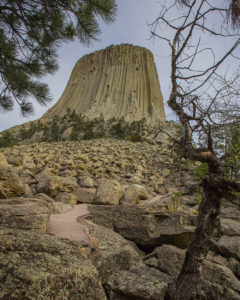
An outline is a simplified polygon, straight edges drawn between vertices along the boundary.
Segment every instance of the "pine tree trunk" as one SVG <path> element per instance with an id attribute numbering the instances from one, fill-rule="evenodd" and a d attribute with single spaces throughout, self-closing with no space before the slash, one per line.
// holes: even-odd
<path id="1" fill-rule="evenodd" d="M 190 299 L 194 292 L 197 292 L 199 286 L 203 260 L 206 256 L 212 245 L 213 238 L 219 233 L 220 227 L 220 221 L 221 193 L 222 189 L 221 182 L 223 182 L 223 175 L 218 173 L 216 170 L 211 172 L 202 182 L 203 190 L 203 198 L 199 208 L 199 213 L 197 226 L 195 231 L 194 238 L 187 251 L 184 263 L 181 271 L 177 279 L 169 288 L 169 292 L 166 298 L 173 300 L 186 300 Z"/>

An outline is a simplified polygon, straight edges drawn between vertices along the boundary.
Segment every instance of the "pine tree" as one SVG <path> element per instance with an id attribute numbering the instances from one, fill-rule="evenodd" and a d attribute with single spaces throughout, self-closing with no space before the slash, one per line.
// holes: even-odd
<path id="1" fill-rule="evenodd" d="M 51 99 L 49 95 L 49 89 L 47 85 L 40 82 L 38 79 L 42 76 L 48 73 L 53 73 L 57 68 L 56 53 L 57 49 L 61 43 L 78 37 L 81 43 L 87 44 L 91 41 L 96 39 L 100 32 L 99 24 L 96 18 L 100 16 L 107 24 L 113 21 L 116 13 L 116 7 L 115 0 L 6 0 L 2 0 L 0 6 L 0 110 L 7 111 L 13 109 L 14 103 L 19 104 L 22 114 L 25 115 L 33 111 L 32 103 L 28 101 L 28 96 L 33 96 L 42 105 L 46 105 Z"/>

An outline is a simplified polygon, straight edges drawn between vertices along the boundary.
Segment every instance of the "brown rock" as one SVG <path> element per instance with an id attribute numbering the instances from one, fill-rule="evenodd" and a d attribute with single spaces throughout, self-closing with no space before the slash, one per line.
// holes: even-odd
<path id="1" fill-rule="evenodd" d="M 50 173 L 45 171 L 44 171 L 39 174 L 36 177 L 38 181 L 37 187 L 37 192 L 40 193 L 44 193 L 50 196 L 51 197 L 55 197 L 60 189 L 63 188 L 63 184 L 61 178 Z"/>
<path id="2" fill-rule="evenodd" d="M 8 157 L 7 161 L 8 161 L 9 164 L 16 166 L 22 166 L 23 164 L 23 155 L 19 155 L 15 156 L 12 156 Z"/>
<path id="3" fill-rule="evenodd" d="M 25 191 L 24 189 L 24 185 L 22 181 L 18 175 L 10 168 L 0 166 L 0 199 L 3 198 L 18 197 L 23 195 Z"/>
<path id="4" fill-rule="evenodd" d="M 56 201 L 65 203 L 71 205 L 76 205 L 77 203 L 77 199 L 76 195 L 75 195 L 72 193 L 63 192 L 59 192 L 56 197 L 55 199 Z"/>
<path id="5" fill-rule="evenodd" d="M 92 204 L 96 193 L 96 189 L 90 188 L 78 188 L 74 190 L 73 193 L 76 197 L 77 201 L 77 203 L 83 203 Z"/>
<path id="6" fill-rule="evenodd" d="M 94 199 L 93 204 L 100 204 L 115 205 L 119 204 L 120 199 L 123 193 L 120 183 L 113 179 L 101 179 L 99 182 L 99 183 Z"/>
<path id="7" fill-rule="evenodd" d="M 0 153 L 0 167 L 10 167 L 3 153 Z"/>
<path id="8" fill-rule="evenodd" d="M 41 232 L 46 232 L 48 225 L 49 216 L 54 210 L 53 204 L 43 199 L 35 197 L 36 198 L 14 198 L 4 199 L 0 200 L 0 228 L 9 228 L 29 230 L 33 230 Z"/>
<path id="9" fill-rule="evenodd" d="M 145 187 L 141 185 L 136 184 L 132 184 L 128 187 L 126 188 L 124 196 L 120 202 L 120 204 L 126 205 L 127 204 L 138 204 L 140 200 L 147 200 L 148 198 L 148 194 Z"/>
<path id="10" fill-rule="evenodd" d="M 80 186 L 84 187 L 91 188 L 95 186 L 95 183 L 93 179 L 89 176 L 82 176 L 81 178 L 80 176 L 79 182 Z"/>

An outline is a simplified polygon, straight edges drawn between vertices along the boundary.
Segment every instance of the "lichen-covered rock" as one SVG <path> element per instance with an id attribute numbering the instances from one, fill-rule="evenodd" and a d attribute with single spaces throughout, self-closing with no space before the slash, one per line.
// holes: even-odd
<path id="1" fill-rule="evenodd" d="M 54 299 L 105 300 L 106 298 L 104 291 L 98 278 L 98 273 L 95 268 L 87 257 L 80 253 L 78 246 L 69 241 L 60 239 L 50 235 L 17 230 L 0 230 L 0 299 L 16 299 L 20 300 L 31 299 L 37 299 L 41 300 L 50 299 Z"/>
<path id="2" fill-rule="evenodd" d="M 0 153 L 0 166 L 5 167 L 9 167 L 8 160 L 7 162 L 6 158 L 3 153 Z"/>
<path id="3" fill-rule="evenodd" d="M 240 220 L 236 220 L 228 218 L 221 218 L 221 230 L 224 235 L 231 236 L 240 236 Z M 240 211 L 239 209 L 239 213 L 240 215 Z"/>
<path id="4" fill-rule="evenodd" d="M 24 198 L 18 197 L 20 198 L 16 198 L 0 199 L 0 228 L 10 228 L 30 230 L 34 230 L 40 232 L 46 232 L 48 226 L 48 222 L 50 214 L 54 212 L 54 207 L 53 202 L 46 201 L 42 198 L 38 197 Z"/>
<path id="5" fill-rule="evenodd" d="M 140 200 L 147 200 L 148 198 L 148 194 L 146 189 L 144 186 L 136 184 L 132 184 L 128 187 L 126 188 L 125 193 L 123 198 L 121 199 L 120 204 L 126 205 L 129 204 L 138 204 Z"/>
<path id="6" fill-rule="evenodd" d="M 229 268 L 220 264 L 225 259 L 221 258 L 223 259 L 218 259 L 218 264 L 211 261 L 204 259 L 201 265 L 200 271 L 200 275 L 198 283 L 197 288 L 193 297 L 195 299 L 217 299 L 222 300 L 229 299 L 240 300 L 240 282 Z M 163 245 L 163 246 L 156 248 L 153 253 L 149 256 L 155 255 L 158 263 L 157 268 L 161 271 L 167 273 L 172 279 L 176 279 L 181 270 L 185 257 L 185 251 L 176 247 L 169 245 Z"/>
<path id="7" fill-rule="evenodd" d="M 223 300 L 227 299 L 236 300 L 240 300 L 240 281 L 237 279 L 229 268 L 204 260 L 203 262 L 201 276 L 201 281 L 199 285 L 198 293 L 199 297 L 201 295 L 203 299 L 216 299 Z"/>
<path id="8" fill-rule="evenodd" d="M 13 155 L 9 157 L 7 161 L 8 161 L 8 163 L 14 166 L 22 166 L 23 164 L 23 155 Z"/>
<path id="9" fill-rule="evenodd" d="M 155 248 L 156 255 L 158 263 L 158 269 L 161 271 L 166 273 L 174 278 L 176 278 L 178 275 L 180 271 L 184 261 L 185 257 L 185 251 L 174 246 L 170 245 L 163 245 L 160 247 Z"/>
<path id="10" fill-rule="evenodd" d="M 37 175 L 36 177 L 38 181 L 37 188 L 37 192 L 40 193 L 44 193 L 50 196 L 51 197 L 55 197 L 60 189 L 63 188 L 63 183 L 61 179 L 61 177 L 55 176 L 49 172 L 45 172 L 45 171 Z"/>
<path id="11" fill-rule="evenodd" d="M 89 176 L 81 176 L 79 180 L 79 182 L 80 186 L 88 188 L 91 188 L 95 186 L 96 184 L 94 180 Z"/>
<path id="12" fill-rule="evenodd" d="M 76 197 L 77 201 L 77 203 L 83 203 L 92 204 L 96 193 L 96 189 L 92 188 L 78 188 L 74 190 L 73 193 Z"/>
<path id="13" fill-rule="evenodd" d="M 149 268 L 145 266 L 145 267 L 136 268 L 129 271 L 124 271 L 117 273 L 110 277 L 106 285 L 107 294 L 110 300 L 131 300 L 135 299 L 142 300 L 163 300 L 165 295 L 167 291 L 167 287 L 169 280 L 166 275 L 155 269 Z"/>
<path id="14" fill-rule="evenodd" d="M 121 185 L 119 182 L 113 179 L 101 179 L 100 181 L 99 179 L 99 183 L 93 202 L 93 204 L 111 205 L 115 205 L 119 204 L 119 202 L 123 193 Z"/>
<path id="15" fill-rule="evenodd" d="M 72 205 L 76 205 L 77 203 L 77 197 L 72 193 L 63 192 L 59 192 L 56 197 L 55 200 L 56 201 L 61 202 Z"/>
<path id="16" fill-rule="evenodd" d="M 24 188 L 24 184 L 18 174 L 14 172 L 11 168 L 0 166 L 0 199 L 14 197 L 19 197 L 23 195 L 25 191 Z"/>

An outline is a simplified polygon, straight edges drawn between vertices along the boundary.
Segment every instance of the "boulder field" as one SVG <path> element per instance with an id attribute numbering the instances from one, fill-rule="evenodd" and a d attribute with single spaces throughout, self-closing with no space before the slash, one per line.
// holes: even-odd
<path id="1" fill-rule="evenodd" d="M 164 299 L 168 286 L 179 274 L 187 249 L 193 237 L 198 215 L 198 208 L 201 201 L 201 189 L 199 182 L 201 175 L 202 165 L 180 159 L 167 144 L 133 143 L 125 140 L 105 139 L 89 140 L 90 141 L 27 144 L 0 149 L 0 299 L 32 299 L 133 300 L 157 300 Z M 240 201 L 230 202 L 223 198 L 221 216 L 221 235 L 214 241 L 211 250 L 203 261 L 201 275 L 194 299 L 240 299 Z"/>

